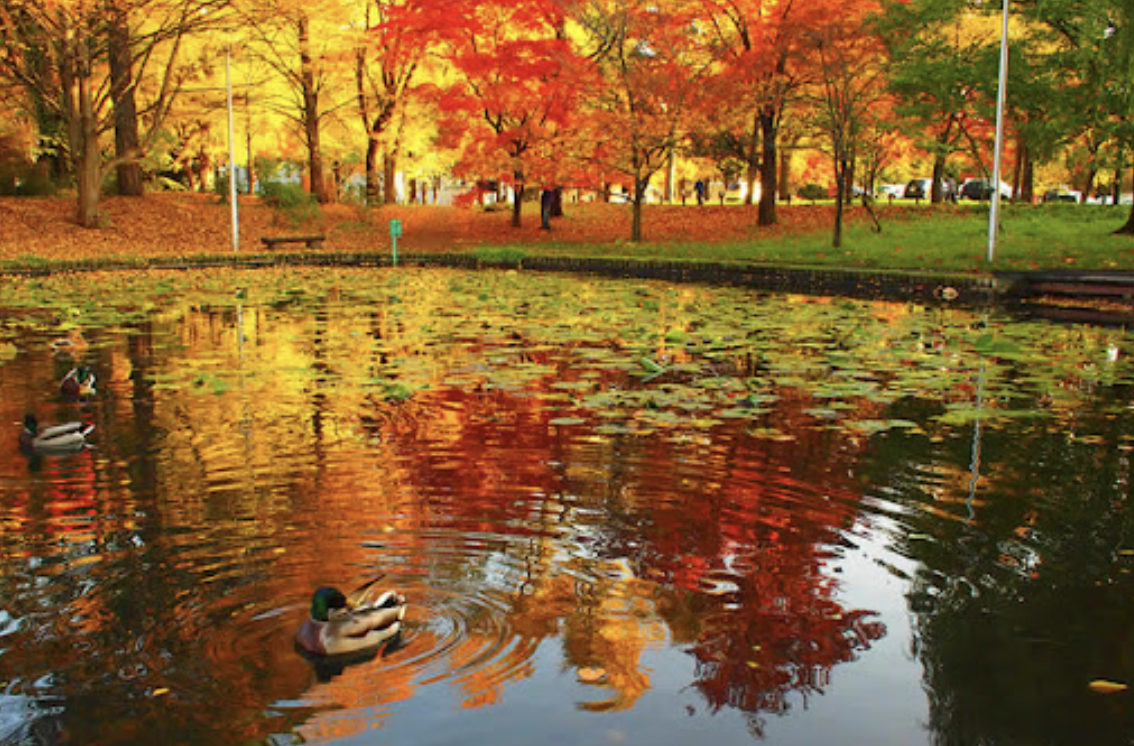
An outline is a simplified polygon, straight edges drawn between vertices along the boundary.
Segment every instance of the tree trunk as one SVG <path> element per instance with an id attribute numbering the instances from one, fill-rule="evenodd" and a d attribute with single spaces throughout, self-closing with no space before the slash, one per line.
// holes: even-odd
<path id="1" fill-rule="evenodd" d="M 512 227 L 517 228 L 521 227 L 522 223 L 522 203 L 525 187 L 523 181 L 517 181 L 513 190 L 514 196 L 512 214 Z"/>
<path id="2" fill-rule="evenodd" d="M 1134 236 L 1134 206 L 1132 206 L 1131 211 L 1126 222 L 1122 227 L 1115 231 L 1115 235 L 1127 235 Z"/>
<path id="3" fill-rule="evenodd" d="M 1130 213 L 1126 222 L 1122 227 L 1114 232 L 1118 235 L 1127 235 L 1134 236 L 1134 205 L 1132 205 Z M 1121 173 L 1116 169 L 1115 176 L 1114 197 L 1116 206 L 1119 202 L 1119 195 L 1121 191 Z"/>
<path id="4" fill-rule="evenodd" d="M 378 163 L 380 144 L 377 139 L 369 138 L 367 144 L 365 156 L 366 189 L 365 200 L 366 205 L 372 207 L 380 205 L 380 197 Z"/>
<path id="5" fill-rule="evenodd" d="M 301 16 L 298 24 L 301 69 L 300 71 L 303 106 L 302 116 L 308 152 L 308 165 L 311 187 L 311 192 L 319 203 L 327 203 L 329 199 L 322 161 L 319 104 L 319 96 L 315 79 L 315 65 L 310 52 L 309 26 L 306 16 Z"/>
<path id="6" fill-rule="evenodd" d="M 1020 188 L 1020 192 L 1021 200 L 1026 204 L 1031 204 L 1034 200 L 1034 162 L 1032 158 L 1030 149 L 1025 142 L 1021 141 L 1019 147 L 1019 156 L 1022 162 Z"/>
<path id="7" fill-rule="evenodd" d="M 77 223 L 86 228 L 100 227 L 99 205 L 101 182 L 99 144 L 97 134 L 97 119 L 91 90 L 89 40 L 85 37 L 78 40 L 79 55 L 76 80 L 78 87 L 78 128 L 79 138 L 77 154 L 78 160 L 76 171 L 78 198 Z"/>
<path id="8" fill-rule="evenodd" d="M 114 119 L 116 157 L 121 160 L 117 167 L 117 191 L 121 196 L 142 196 L 144 192 L 143 173 L 138 159 L 141 155 L 132 67 L 132 56 L 129 27 L 125 13 L 111 8 L 108 29 L 108 56 Z"/>
<path id="9" fill-rule="evenodd" d="M 945 158 L 942 154 L 935 157 L 932 171 L 931 194 L 931 203 L 938 204 L 942 203 L 944 195 L 942 189 L 945 171 Z"/>
<path id="10" fill-rule="evenodd" d="M 384 205 L 393 205 L 397 204 L 397 191 L 396 186 L 397 162 L 398 156 L 396 150 L 388 150 L 384 156 L 383 168 L 384 172 L 383 179 L 384 183 L 383 196 Z"/>
<path id="11" fill-rule="evenodd" d="M 256 187 L 258 179 L 257 175 L 254 171 L 253 138 L 252 133 L 253 132 L 251 119 L 250 115 L 246 117 L 246 146 L 247 184 L 247 194 L 251 196 L 256 192 Z"/>
<path id="12" fill-rule="evenodd" d="M 790 203 L 791 192 L 790 187 L 791 183 L 790 176 L 791 155 L 792 149 L 782 149 L 780 152 L 779 175 L 778 179 L 779 197 L 784 201 Z"/>
<path id="13" fill-rule="evenodd" d="M 645 192 L 648 187 L 649 179 L 642 179 L 635 177 L 635 190 L 633 195 L 632 216 L 632 233 L 631 240 L 636 243 L 641 241 L 643 236 L 642 225 L 642 203 Z"/>
<path id="14" fill-rule="evenodd" d="M 836 194 L 835 217 L 832 244 L 832 248 L 841 248 L 842 244 L 843 221 L 844 207 L 846 202 L 848 189 L 847 180 L 849 165 L 846 159 L 836 156 Z"/>
<path id="15" fill-rule="evenodd" d="M 666 174 L 666 180 L 665 199 L 666 203 L 671 205 L 675 203 L 676 199 L 676 170 L 677 160 L 675 150 L 671 149 L 669 152 Z"/>
<path id="16" fill-rule="evenodd" d="M 767 106 L 760 112 L 760 125 L 762 141 L 760 171 L 761 194 L 758 209 L 757 226 L 770 226 L 776 224 L 776 192 L 778 161 L 777 152 L 777 129 L 776 113 L 773 106 Z"/>

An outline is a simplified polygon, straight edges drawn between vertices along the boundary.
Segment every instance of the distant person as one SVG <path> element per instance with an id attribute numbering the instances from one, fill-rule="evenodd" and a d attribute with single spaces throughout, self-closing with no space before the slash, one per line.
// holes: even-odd
<path id="1" fill-rule="evenodd" d="M 707 188 L 703 180 L 698 180 L 694 187 L 697 199 L 698 205 L 703 205 L 707 195 Z"/>
<path id="2" fill-rule="evenodd" d="M 551 226 L 550 221 L 555 201 L 555 190 L 546 186 L 542 191 L 541 196 L 541 229 L 550 230 Z"/>

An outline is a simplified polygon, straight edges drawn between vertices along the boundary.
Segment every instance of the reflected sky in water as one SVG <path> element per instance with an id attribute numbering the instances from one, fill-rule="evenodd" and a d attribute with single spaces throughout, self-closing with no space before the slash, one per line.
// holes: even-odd
<path id="1" fill-rule="evenodd" d="M 1095 696 L 1089 681 L 1134 679 L 1125 622 L 1131 610 L 1129 516 L 1131 339 L 1121 330 L 1047 325 L 949 309 L 760 294 L 734 289 L 488 272 L 299 269 L 102 275 L 12 280 L 0 292 L 0 412 L 12 435 L 0 443 L 0 738 L 19 743 L 580 743 L 1019 743 L 1086 733 L 1114 743 L 1133 732 L 1126 695 Z M 400 643 L 348 660 L 307 660 L 291 644 L 315 587 L 353 588 L 378 574 L 409 597 L 410 609 Z M 89 449 L 63 457 L 28 457 L 18 451 L 18 424 L 29 410 L 46 423 L 79 420 L 96 425 Z M 58 381 L 78 362 L 97 371 L 97 393 L 79 401 L 62 397 Z"/>

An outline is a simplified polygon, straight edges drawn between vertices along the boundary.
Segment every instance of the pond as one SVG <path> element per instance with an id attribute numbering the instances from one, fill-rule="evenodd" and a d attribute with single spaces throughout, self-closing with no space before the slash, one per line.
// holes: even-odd
<path id="1" fill-rule="evenodd" d="M 1129 743 L 1134 727 L 1130 694 L 1098 692 L 1099 682 L 1134 682 L 1134 540 L 1130 501 L 1134 340 L 1125 330 L 1055 324 L 961 309 L 770 294 L 741 289 L 533 274 L 412 269 L 224 270 L 7 278 L 0 289 L 0 416 L 11 432 L 0 444 L 0 740 L 17 744 L 750 744 L 914 744 Z M 316 587 L 351 589 L 377 578 L 409 599 L 400 638 L 349 660 L 306 657 L 293 644 Z M 25 412 L 48 424 L 78 420 L 94 426 L 88 446 L 66 454 L 24 455 L 18 437 Z M 96 373 L 94 394 L 63 397 L 59 380 L 79 363 Z"/>

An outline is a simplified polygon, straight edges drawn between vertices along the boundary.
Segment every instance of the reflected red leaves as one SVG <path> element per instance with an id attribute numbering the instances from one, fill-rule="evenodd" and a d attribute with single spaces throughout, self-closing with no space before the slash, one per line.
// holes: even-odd
<path id="1" fill-rule="evenodd" d="M 859 499 L 850 477 L 859 446 L 845 433 L 810 426 L 812 397 L 781 392 L 765 419 L 793 435 L 789 442 L 757 439 L 743 420 L 630 437 L 599 435 L 591 425 L 600 419 L 566 383 L 609 389 L 648 385 L 626 379 L 625 370 L 596 366 L 583 381 L 578 357 L 537 342 L 521 361 L 508 334 L 478 349 L 452 349 L 413 333 L 448 301 L 447 287 L 416 300 L 415 313 L 345 311 L 342 317 L 265 306 L 243 309 L 244 335 L 232 334 L 232 318 L 193 309 L 166 328 L 146 327 L 125 341 L 110 337 L 98 348 L 106 385 L 98 469 L 72 461 L 82 495 L 55 493 L 25 501 L 39 537 L 54 532 L 52 511 L 98 510 L 93 530 L 140 538 L 137 546 L 123 544 L 98 580 L 111 590 L 126 586 L 163 621 L 145 640 L 171 654 L 155 661 L 145 685 L 169 690 L 162 703 L 179 701 L 193 685 L 234 711 L 304 694 L 317 705 L 345 706 L 376 719 L 429 684 L 453 686 L 464 708 L 489 706 L 534 671 L 539 646 L 556 643 L 579 688 L 579 708 L 596 711 L 629 710 L 654 683 L 645 653 L 677 645 L 689 655 L 694 685 L 712 706 L 782 712 L 788 693 L 821 691 L 833 667 L 852 659 L 885 633 L 867 611 L 844 608 L 832 568 L 841 534 L 856 521 Z M 311 589 L 375 569 L 396 576 L 420 617 L 404 651 L 347 668 L 324 682 L 289 647 Z M 107 595 L 70 605 L 92 620 L 92 643 L 108 648 L 93 666 L 114 667 L 131 642 L 117 639 Z M 387 356 L 426 371 L 407 399 L 372 382 L 391 369 Z M 315 717 L 302 732 L 311 740 L 343 736 L 374 725 L 354 717 Z M 519 382 L 503 377 L 470 383 L 497 356 L 541 368 Z M 477 603 L 459 608 L 461 627 L 446 640 L 425 616 L 453 606 L 455 594 L 467 594 Z M 26 379 L 58 382 L 53 371 L 26 370 Z M 102 505 L 102 493 L 146 503 Z M 211 375 L 238 363 L 242 376 Z M 624 347 L 613 329 L 601 344 Z M 551 424 L 568 412 L 579 426 Z M 719 368 L 748 372 L 742 360 Z M 5 519 L 19 524 L 21 511 L 9 509 Z"/>

